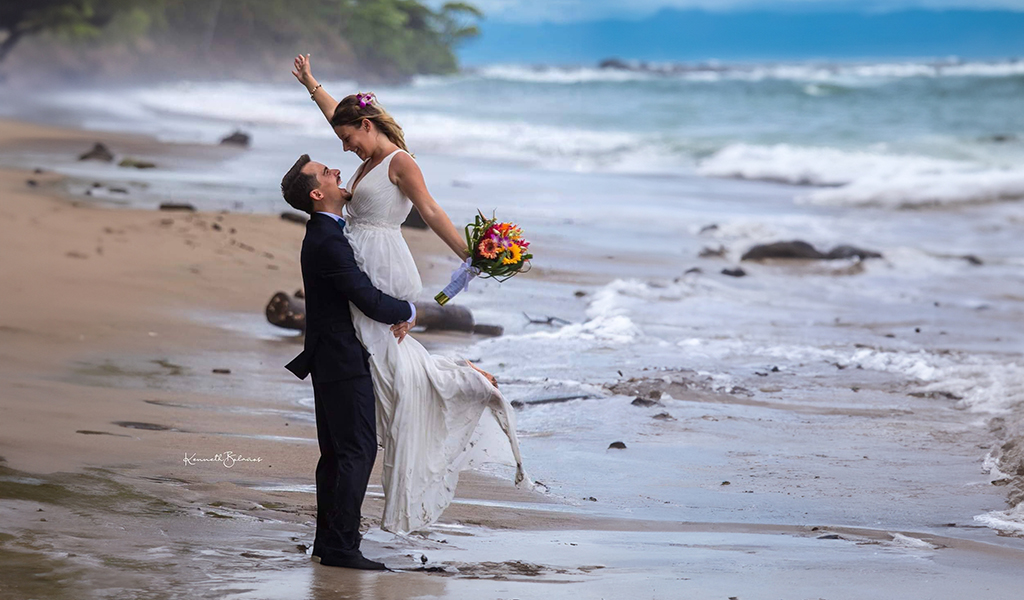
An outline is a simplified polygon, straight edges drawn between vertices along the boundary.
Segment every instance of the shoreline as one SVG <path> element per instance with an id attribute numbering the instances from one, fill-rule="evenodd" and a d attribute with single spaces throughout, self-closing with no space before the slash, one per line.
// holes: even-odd
<path id="1" fill-rule="evenodd" d="M 425 595 L 433 597 L 528 596 L 532 587 L 508 587 L 533 581 L 539 596 L 559 593 L 549 586 L 571 582 L 582 597 L 597 597 L 651 578 L 653 593 L 718 593 L 722 587 L 755 596 L 759 588 L 748 577 L 786 577 L 792 563 L 813 572 L 836 571 L 834 581 L 811 580 L 777 588 L 780 594 L 815 591 L 850 598 L 866 565 L 883 569 L 882 579 L 899 586 L 902 571 L 931 575 L 930 587 L 902 590 L 909 599 L 952 589 L 970 568 L 985 568 L 994 581 L 987 597 L 1007 599 L 1024 549 L 1016 538 L 984 541 L 961 525 L 940 536 L 937 524 L 905 530 L 823 524 L 768 523 L 614 517 L 546 495 L 515 489 L 509 480 L 467 471 L 461 476 L 457 499 L 431 536 L 397 539 L 371 527 L 383 503 L 371 492 L 364 506 L 368 555 L 384 556 L 404 570 L 418 568 L 421 553 L 440 571 L 373 576 L 318 566 L 307 560 L 316 500 L 309 493 L 260 490 L 260 485 L 311 485 L 317 454 L 308 385 L 279 368 L 298 351 L 294 334 L 264 329 L 263 307 L 276 290 L 292 291 L 301 284 L 297 261 L 302 228 L 271 215 L 208 212 L 176 213 L 97 206 L 59 195 L 59 175 L 4 168 L 0 173 L 0 241 L 0 279 L 9 289 L 0 298 L 0 375 L 6 388 L 0 427 L 0 550 L 1 558 L 52 587 L 35 589 L 31 578 L 17 577 L 0 590 L 59 596 L 61 581 L 77 582 L 67 595 L 185 582 L 180 598 L 227 590 L 239 598 L 294 597 L 289 585 L 308 585 L 313 598 L 328 597 L 339 586 L 364 590 L 353 597 Z M 710 435 L 690 422 L 714 423 L 700 415 L 725 416 L 735 405 L 790 414 L 794 405 L 758 406 L 743 398 L 706 400 L 674 391 L 680 403 L 671 410 L 697 437 Z M 442 243 L 430 233 L 404 230 L 428 289 L 444 282 L 448 272 Z M 119 135 L 0 123 L 0 145 L 39 138 L 56 147 L 64 141 L 120 140 Z M 609 273 L 581 274 L 554 268 L 537 270 L 538 280 L 568 288 L 608 281 Z M 209 457 L 224 451 L 264 460 L 226 468 L 212 463 L 183 465 L 183 452 Z M 429 345 L 465 347 L 469 336 L 414 334 Z M 131 135 L 140 150 L 169 154 L 191 150 Z M 888 556 L 892 565 L 878 566 L 875 552 Z M 622 547 L 604 533 L 624 532 Z M 112 520 L 128 528 L 115 530 L 99 524 Z M 868 408 L 859 418 L 881 418 Z M 731 583 L 722 573 L 742 576 Z M 267 573 L 251 575 L 254 565 Z"/>

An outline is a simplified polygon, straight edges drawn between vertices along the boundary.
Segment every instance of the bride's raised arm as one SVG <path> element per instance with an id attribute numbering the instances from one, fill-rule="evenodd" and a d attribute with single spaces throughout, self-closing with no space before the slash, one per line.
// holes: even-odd
<path id="1" fill-rule="evenodd" d="M 433 198 L 428 191 L 421 171 L 415 161 L 410 155 L 400 151 L 392 160 L 391 169 L 394 180 L 404 195 L 410 199 L 427 225 L 459 256 L 460 260 L 464 260 L 470 257 L 466 244 L 465 236 L 456 228 L 447 214 Z"/>
<path id="2" fill-rule="evenodd" d="M 338 102 L 316 81 L 311 72 L 310 54 L 296 56 L 294 63 L 294 68 L 292 72 L 296 79 L 305 86 L 310 95 L 322 112 L 329 123 L 338 104 Z"/>

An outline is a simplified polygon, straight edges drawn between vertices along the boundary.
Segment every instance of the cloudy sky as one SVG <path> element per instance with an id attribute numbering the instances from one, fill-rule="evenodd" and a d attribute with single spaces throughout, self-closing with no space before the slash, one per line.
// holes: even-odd
<path id="1" fill-rule="evenodd" d="M 482 9 L 489 21 L 516 22 L 564 22 L 585 21 L 607 18 L 643 18 L 663 8 L 712 10 L 717 11 L 768 10 L 846 10 L 861 12 L 885 11 L 916 8 L 935 9 L 1004 9 L 1024 11 L 1024 0 L 777 0 L 631 0 L 627 3 L 622 0 L 469 0 L 475 5 Z M 448 0 L 431 0 L 432 4 L 440 5 Z"/>

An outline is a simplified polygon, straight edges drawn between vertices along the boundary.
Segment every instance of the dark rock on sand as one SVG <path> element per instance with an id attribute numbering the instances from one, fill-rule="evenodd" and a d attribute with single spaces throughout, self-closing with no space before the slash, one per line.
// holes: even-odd
<path id="1" fill-rule="evenodd" d="M 78 160 L 82 161 L 89 160 L 97 160 L 107 162 L 112 162 L 114 159 L 114 155 L 104 144 L 97 142 L 92 149 L 79 156 Z"/>
<path id="2" fill-rule="evenodd" d="M 131 158 L 123 158 L 118 164 L 119 167 L 142 169 L 151 169 L 156 167 L 155 163 Z"/>
<path id="3" fill-rule="evenodd" d="M 239 130 L 238 130 L 220 140 L 220 145 L 232 145 L 244 147 L 248 147 L 250 145 L 251 139 L 250 135 Z"/>
<path id="4" fill-rule="evenodd" d="M 626 449 L 626 445 L 622 442 L 621 441 L 618 441 L 611 443 L 608 448 L 609 449 Z"/>
<path id="5" fill-rule="evenodd" d="M 215 374 L 230 374 L 232 370 L 225 368 L 215 368 L 211 371 Z"/>
<path id="6" fill-rule="evenodd" d="M 437 573 L 446 573 L 448 572 L 444 566 L 423 566 L 411 569 L 408 570 L 412 571 L 422 572 Z"/>
<path id="7" fill-rule="evenodd" d="M 403 222 L 402 227 L 417 229 L 427 229 L 428 226 L 416 208 L 413 207 L 405 221 Z"/>
<path id="8" fill-rule="evenodd" d="M 103 431 L 87 430 L 76 430 L 76 433 L 90 435 L 104 435 L 122 437 L 132 437 L 125 434 L 116 434 Z"/>
<path id="9" fill-rule="evenodd" d="M 699 233 L 702 234 L 709 231 L 714 231 L 718 229 L 720 227 L 716 224 L 711 224 L 704 226 L 700 229 Z"/>
<path id="10" fill-rule="evenodd" d="M 640 397 L 636 397 L 631 403 L 631 405 L 641 407 L 648 407 L 661 405 L 658 401 L 644 398 Z"/>
<path id="11" fill-rule="evenodd" d="M 159 205 L 159 210 L 164 211 L 171 211 L 194 212 L 197 210 L 193 205 L 186 203 L 163 203 Z"/>
<path id="12" fill-rule="evenodd" d="M 703 272 L 702 268 L 696 267 L 692 267 L 684 272 L 684 275 L 693 274 L 702 274 Z"/>
<path id="13" fill-rule="evenodd" d="M 966 255 L 961 258 L 971 264 L 976 266 L 980 266 L 984 264 L 982 260 L 976 256 L 972 255 Z"/>
<path id="14" fill-rule="evenodd" d="M 742 277 L 746 276 L 746 272 L 741 268 L 737 268 L 733 269 L 722 269 L 721 274 L 733 277 Z"/>
<path id="15" fill-rule="evenodd" d="M 855 247 L 848 245 L 841 245 L 835 247 L 826 254 L 824 258 L 827 260 L 847 259 L 856 257 L 861 260 L 865 260 L 871 258 L 883 258 L 880 253 Z"/>
<path id="16" fill-rule="evenodd" d="M 662 412 L 651 417 L 656 420 L 671 421 L 676 420 L 670 414 L 666 412 Z"/>
<path id="17" fill-rule="evenodd" d="M 812 246 L 805 242 L 797 240 L 789 242 L 780 242 L 756 245 L 741 256 L 741 260 L 760 260 L 770 258 L 795 259 L 821 259 L 825 256 Z"/>
<path id="18" fill-rule="evenodd" d="M 704 247 L 699 253 L 698 256 L 702 258 L 724 257 L 726 253 L 726 248 L 720 244 L 717 248 Z"/>
<path id="19" fill-rule="evenodd" d="M 495 337 L 503 335 L 504 330 L 502 325 L 474 324 L 472 332 L 474 334 Z"/>
<path id="20" fill-rule="evenodd" d="M 168 431 L 173 429 L 167 426 L 152 423 L 128 421 L 115 421 L 111 423 L 122 427 L 145 430 L 164 431 Z"/>
<path id="21" fill-rule="evenodd" d="M 30 187 L 37 187 L 39 182 L 33 179 L 28 179 L 25 184 L 29 186 Z"/>
<path id="22" fill-rule="evenodd" d="M 756 245 L 742 255 L 741 260 L 790 259 L 821 260 L 847 259 L 856 257 L 862 260 L 870 258 L 881 258 L 882 254 L 872 251 L 863 249 L 848 245 L 840 245 L 835 247 L 827 253 L 822 253 L 806 242 L 798 240 Z"/>
<path id="23" fill-rule="evenodd" d="M 281 219 L 287 221 L 293 222 L 298 224 L 305 225 L 308 220 L 309 216 L 302 213 L 290 212 L 281 212 Z"/>

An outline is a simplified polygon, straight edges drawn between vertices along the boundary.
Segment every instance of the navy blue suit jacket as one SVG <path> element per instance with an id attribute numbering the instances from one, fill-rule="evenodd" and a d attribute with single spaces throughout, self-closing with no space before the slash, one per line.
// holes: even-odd
<path id="1" fill-rule="evenodd" d="M 393 324 L 409 320 L 412 316 L 409 303 L 392 297 L 375 288 L 369 278 L 358 268 L 353 251 L 339 223 L 327 215 L 314 213 L 307 224 L 301 251 L 301 265 L 306 307 L 306 323 L 304 351 L 285 367 L 301 379 L 312 373 L 315 382 L 336 381 L 369 374 L 368 361 L 369 355 L 356 337 L 349 305 L 350 301 L 369 317 L 379 322 Z"/>

